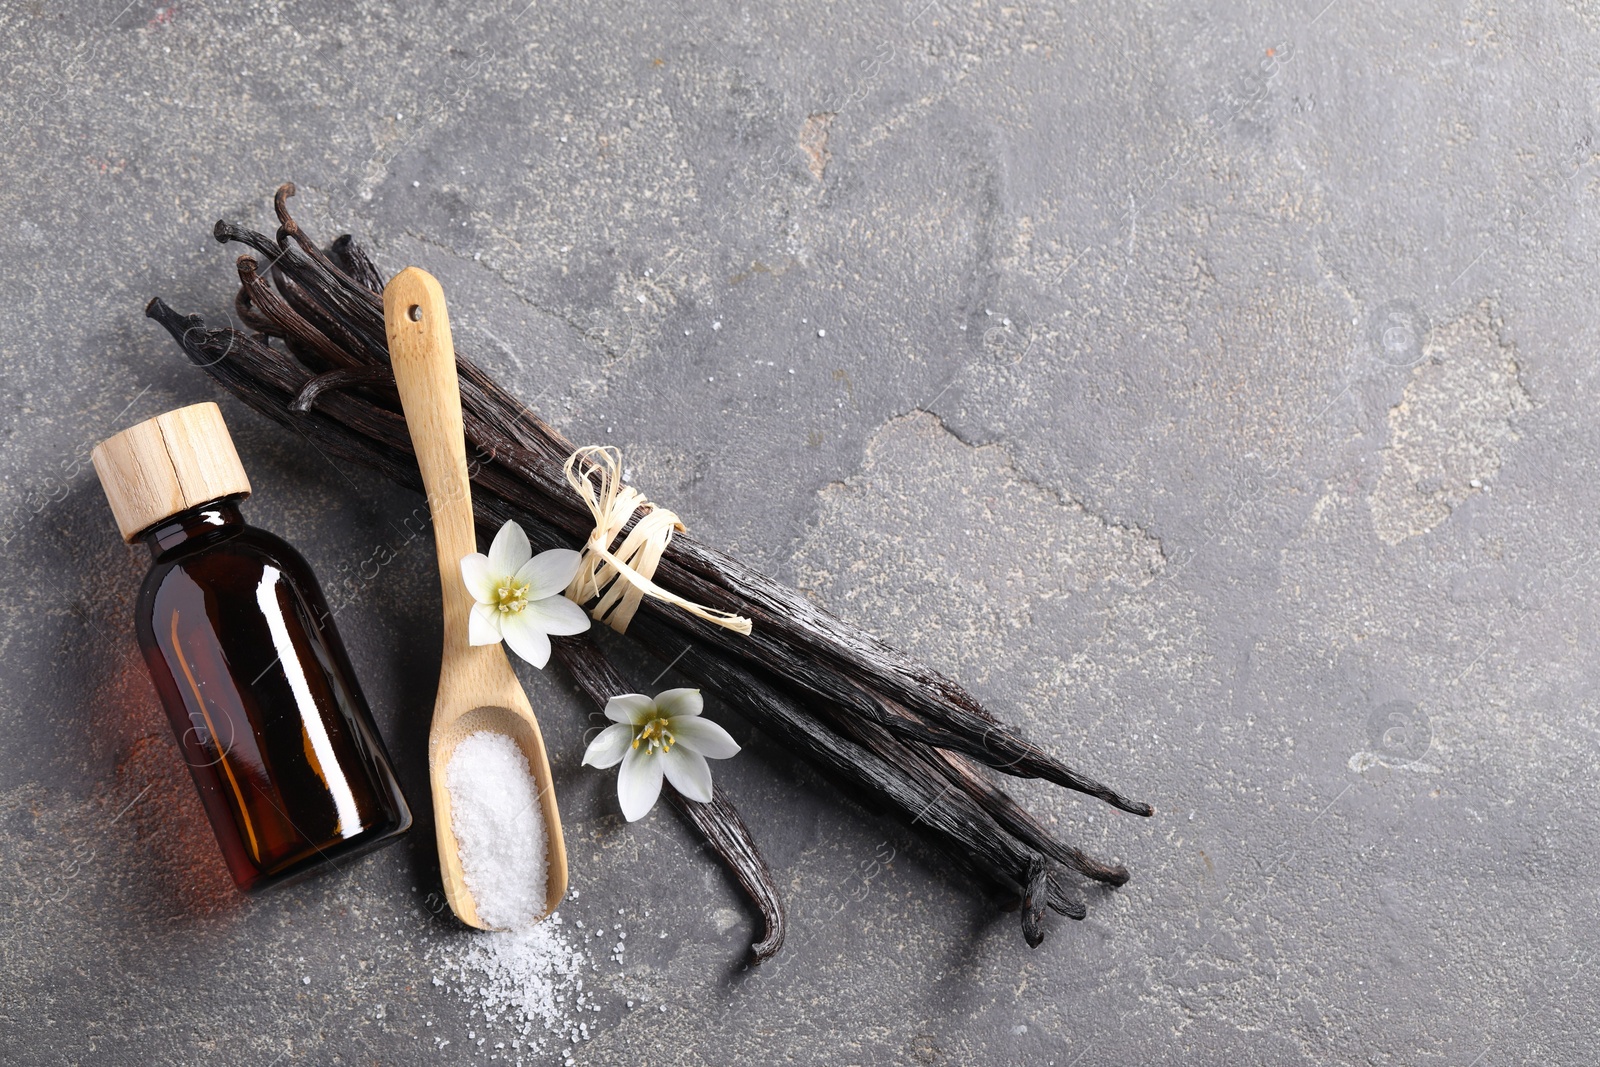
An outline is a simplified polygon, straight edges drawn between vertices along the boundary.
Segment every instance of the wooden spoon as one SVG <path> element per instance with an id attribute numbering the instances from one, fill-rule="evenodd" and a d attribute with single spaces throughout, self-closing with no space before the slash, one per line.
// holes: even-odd
<path id="1" fill-rule="evenodd" d="M 500 644 L 473 646 L 468 643 L 469 617 L 474 601 L 461 576 L 460 559 L 477 550 L 455 357 L 443 293 L 435 277 L 412 266 L 397 274 L 383 290 L 385 321 L 392 366 L 432 515 L 443 596 L 444 644 L 439 687 L 429 738 L 429 768 L 442 880 L 448 902 L 457 916 L 468 925 L 487 929 L 466 885 L 453 828 L 446 770 L 457 743 L 475 732 L 490 731 L 510 737 L 522 750 L 536 783 L 547 836 L 548 882 L 543 917 L 556 908 L 566 893 L 568 874 L 563 835 L 545 747 L 531 706 Z"/>

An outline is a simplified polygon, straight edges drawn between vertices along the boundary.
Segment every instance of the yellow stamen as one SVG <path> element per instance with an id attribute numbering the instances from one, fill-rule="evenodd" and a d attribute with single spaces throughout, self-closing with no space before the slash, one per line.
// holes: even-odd
<path id="1" fill-rule="evenodd" d="M 676 741 L 669 730 L 670 720 L 658 715 L 643 726 L 638 732 L 633 741 L 633 746 L 636 750 L 640 743 L 645 742 L 647 753 L 668 752 Z"/>
<path id="2" fill-rule="evenodd" d="M 525 609 L 528 603 L 526 595 L 530 585 L 526 583 L 521 584 L 508 580 L 505 585 L 497 587 L 495 609 L 502 613 L 517 613 Z"/>

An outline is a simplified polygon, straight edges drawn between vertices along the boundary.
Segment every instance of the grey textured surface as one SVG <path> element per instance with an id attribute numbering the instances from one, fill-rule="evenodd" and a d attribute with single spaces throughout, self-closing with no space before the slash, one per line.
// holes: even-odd
<path id="1" fill-rule="evenodd" d="M 794 906 L 789 947 L 770 970 L 738 971 L 751 923 L 734 889 L 666 811 L 624 827 L 606 776 L 577 767 L 588 711 L 558 678 L 524 672 L 556 754 L 579 897 L 564 914 L 635 931 L 623 965 L 595 951 L 591 1032 L 577 1063 L 1498 1064 L 1593 1062 L 1597 861 L 1594 547 L 1597 29 L 1593 7 L 1575 3 L 1016 3 L 326 4 L 100 1 L 5 5 L 0 203 L 0 481 L 0 899 L 0 1061 L 7 1063 L 480 1063 L 506 1031 L 474 1017 L 471 992 L 433 979 L 468 936 L 423 903 L 436 887 L 428 829 L 346 872 L 255 900 L 234 896 L 133 644 L 130 607 L 144 563 L 119 542 L 86 458 L 91 443 L 136 419 L 217 394 L 141 313 L 151 295 L 217 319 L 227 311 L 231 255 L 208 237 L 218 215 L 263 224 L 277 182 L 299 182 L 298 214 L 321 237 L 353 229 L 389 271 L 416 262 L 444 280 L 457 328 L 491 343 L 504 379 L 572 436 L 622 445 L 639 482 L 702 532 L 947 669 L 1074 763 L 1159 806 L 1147 822 L 1047 789 L 1018 790 L 1073 841 L 1127 861 L 1135 879 L 1036 950 L 896 827 L 866 818 L 735 720 L 748 754 L 722 767 Z M 426 798 L 422 749 L 437 629 L 431 545 L 398 532 L 416 497 L 328 463 L 300 440 L 224 402 L 257 492 L 249 516 L 292 540 L 348 599 L 339 620 L 414 801 Z M 368 582 L 363 563 L 388 547 L 396 558 Z"/>

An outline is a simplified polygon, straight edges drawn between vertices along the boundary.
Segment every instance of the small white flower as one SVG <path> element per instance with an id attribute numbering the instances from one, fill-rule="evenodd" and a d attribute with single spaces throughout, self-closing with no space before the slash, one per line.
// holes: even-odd
<path id="1" fill-rule="evenodd" d="M 476 602 L 470 614 L 469 643 L 475 645 L 495 644 L 503 639 L 515 654 L 541 669 L 547 664 L 551 651 L 549 635 L 569 635 L 587 631 L 591 622 L 584 610 L 561 594 L 577 573 L 581 554 L 569 549 L 548 550 L 534 557 L 526 534 L 517 522 L 507 521 L 495 536 L 488 555 L 473 553 L 462 558 L 460 565 L 464 583 Z"/>
<path id="2" fill-rule="evenodd" d="M 606 728 L 588 747 L 582 763 L 603 769 L 622 763 L 618 779 L 618 795 L 624 817 L 631 823 L 647 814 L 658 798 L 664 776 L 685 798 L 704 803 L 712 800 L 712 781 L 707 759 L 730 759 L 741 748 L 722 727 L 702 717 L 703 699 L 698 689 L 680 688 L 662 692 L 652 699 L 641 694 L 624 694 L 609 699 L 604 714 L 616 724 Z"/>

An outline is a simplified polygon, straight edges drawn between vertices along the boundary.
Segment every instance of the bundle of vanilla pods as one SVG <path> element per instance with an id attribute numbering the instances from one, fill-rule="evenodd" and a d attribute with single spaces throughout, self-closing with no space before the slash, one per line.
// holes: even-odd
<path id="1" fill-rule="evenodd" d="M 1085 854 L 1059 840 L 1000 787 L 1001 776 L 1038 778 L 1090 795 L 1126 812 L 1148 816 L 1153 810 L 1077 773 L 997 720 L 958 684 L 739 561 L 682 532 L 671 541 L 654 581 L 690 601 L 749 617 L 754 631 L 745 636 L 711 625 L 661 601 L 646 597 L 624 636 L 740 711 L 748 721 L 870 808 L 896 818 L 938 849 L 1005 908 L 1020 907 L 1024 937 L 1034 947 L 1044 939 L 1046 907 L 1076 920 L 1086 911 L 1077 877 L 1116 886 L 1128 880 L 1126 868 Z M 389 367 L 381 298 L 382 275 L 348 234 L 321 248 L 302 232 L 286 208 L 294 186 L 285 184 L 274 198 L 279 227 L 273 236 L 218 221 L 214 236 L 252 250 L 238 259 L 237 315 L 250 332 L 210 328 L 197 316 L 181 316 L 157 297 L 147 309 L 198 366 L 253 409 L 298 431 L 326 453 L 374 468 L 402 484 L 420 489 L 420 480 Z M 458 346 L 462 399 L 478 526 L 487 537 L 509 518 L 523 524 L 535 549 L 580 547 L 592 531 L 593 517 L 562 474 L 574 446 L 507 392 Z M 783 934 L 783 911 L 770 874 L 731 803 L 721 794 L 709 805 L 672 798 L 733 870 L 768 921 L 757 959 L 775 952 Z M 557 641 L 558 654 L 590 697 L 601 703 L 623 684 L 597 645 L 584 637 Z"/>

